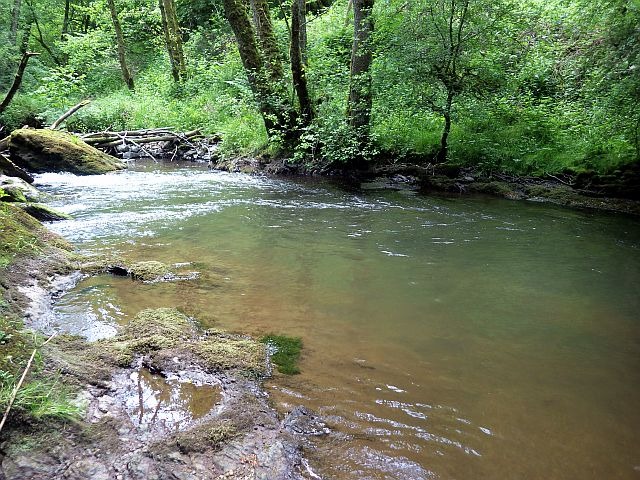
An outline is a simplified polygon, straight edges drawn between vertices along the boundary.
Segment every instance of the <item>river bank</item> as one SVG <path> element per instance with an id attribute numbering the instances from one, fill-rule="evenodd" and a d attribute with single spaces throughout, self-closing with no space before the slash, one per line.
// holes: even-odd
<path id="1" fill-rule="evenodd" d="M 478 194 L 514 200 L 550 203 L 571 208 L 600 210 L 635 215 L 640 215 L 640 163 L 624 166 L 605 175 L 594 172 L 568 173 L 559 175 L 531 176 L 521 176 L 499 172 L 488 172 L 472 167 L 463 167 L 444 164 L 434 165 L 427 163 L 418 164 L 386 161 L 373 164 L 367 171 L 345 171 L 337 169 L 320 170 L 307 168 L 303 165 L 289 163 L 285 159 L 239 158 L 219 159 L 212 162 L 212 167 L 223 171 L 288 177 L 318 175 L 336 179 L 353 187 L 367 189 L 412 189 L 426 195 L 449 195 L 462 196 Z"/>
<path id="2" fill-rule="evenodd" d="M 29 373 L 0 436 L 0 479 L 141 479 L 164 478 L 169 475 L 187 479 L 241 478 L 288 479 L 317 478 L 300 455 L 305 433 L 322 431 L 324 427 L 310 412 L 299 408 L 282 420 L 276 414 L 260 386 L 271 370 L 265 346 L 251 338 L 199 327 L 197 321 L 173 309 L 144 310 L 114 337 L 96 342 L 58 332 L 45 347 L 42 337 L 23 328 L 49 327 L 54 299 L 76 283 L 85 271 L 106 271 L 74 254 L 70 245 L 13 205 L 1 203 L 3 266 L 1 273 L 2 313 L 3 391 L 7 391 L 24 368 L 32 349 L 39 350 L 38 360 Z M 36 410 L 38 399 L 29 399 L 30 386 L 46 382 L 57 404 L 49 404 L 49 411 Z M 131 282 L 141 282 L 140 275 Z"/>

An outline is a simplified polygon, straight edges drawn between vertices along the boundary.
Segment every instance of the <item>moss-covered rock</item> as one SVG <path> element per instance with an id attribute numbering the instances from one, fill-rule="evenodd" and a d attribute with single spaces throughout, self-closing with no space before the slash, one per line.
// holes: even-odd
<path id="1" fill-rule="evenodd" d="M 160 280 L 171 272 L 168 266 L 158 261 L 144 261 L 131 264 L 129 267 L 129 273 L 133 279 L 149 282 Z"/>
<path id="2" fill-rule="evenodd" d="M 42 129 L 30 129 L 26 128 L 15 130 L 11 135 L 9 143 L 10 159 L 17 166 L 33 172 L 69 172 L 80 175 L 100 174 L 125 169 L 126 165 L 121 161 L 102 152 L 90 146 L 74 135 L 62 132 Z"/>
<path id="3" fill-rule="evenodd" d="M 266 349 L 264 345 L 252 339 L 227 334 L 219 332 L 215 332 L 207 335 L 194 344 L 192 348 L 205 368 L 211 371 L 234 369 L 238 369 L 257 376 L 266 375 Z"/>
<path id="4" fill-rule="evenodd" d="M 46 205 L 37 203 L 23 203 L 18 206 L 27 213 L 38 220 L 43 221 L 51 221 L 68 220 L 72 218 L 70 215 L 58 211 Z"/>
<path id="5" fill-rule="evenodd" d="M 125 328 L 124 334 L 128 337 L 134 339 L 147 338 L 156 336 L 166 338 L 172 346 L 188 340 L 192 338 L 196 335 L 196 328 L 194 322 L 185 315 L 175 309 L 169 308 L 161 308 L 157 309 L 146 309 L 137 314 L 129 323 Z"/>

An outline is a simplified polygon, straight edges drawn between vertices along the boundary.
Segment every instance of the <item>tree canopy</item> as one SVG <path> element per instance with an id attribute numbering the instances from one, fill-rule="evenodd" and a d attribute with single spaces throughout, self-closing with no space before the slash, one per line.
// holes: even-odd
<path id="1" fill-rule="evenodd" d="M 426 164 L 447 163 L 528 174 L 590 170 L 607 171 L 640 159 L 640 2 L 636 0 L 375 0 L 194 0 L 0 0 L 0 101 L 10 90 L 24 52 L 35 52 L 24 72 L 20 88 L 0 117 L 4 129 L 49 123 L 81 99 L 92 98 L 92 104 L 69 119 L 68 129 L 78 131 L 145 128 L 168 126 L 222 134 L 225 155 L 276 154 L 287 156 L 291 162 L 361 168 L 381 158 L 410 159 Z"/>

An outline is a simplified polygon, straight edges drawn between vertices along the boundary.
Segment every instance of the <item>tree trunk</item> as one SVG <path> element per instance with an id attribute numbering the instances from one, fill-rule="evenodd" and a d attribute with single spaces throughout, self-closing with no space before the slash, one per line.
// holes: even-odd
<path id="1" fill-rule="evenodd" d="M 290 53 L 293 83 L 299 103 L 302 122 L 306 126 L 312 121 L 314 114 L 307 84 L 306 77 L 304 60 L 304 47 L 306 39 L 306 9 L 305 0 L 292 0 L 291 34 Z"/>
<path id="2" fill-rule="evenodd" d="M 126 60 L 124 39 L 121 26 L 118 17 L 115 5 L 114 0 L 108 0 L 108 5 L 110 12 L 116 36 L 118 54 L 118 58 L 124 80 L 129 90 L 134 90 L 134 81 L 128 68 Z"/>
<path id="3" fill-rule="evenodd" d="M 21 6 L 22 0 L 15 0 L 13 9 L 12 14 L 12 19 L 10 31 L 9 40 L 12 45 L 15 45 L 16 41 L 20 14 L 21 10 Z"/>
<path id="4" fill-rule="evenodd" d="M 351 74 L 348 107 L 348 117 L 350 126 L 354 129 L 360 145 L 365 146 L 369 140 L 369 130 L 372 102 L 370 69 L 372 61 L 371 36 L 374 28 L 371 14 L 373 8 L 374 0 L 353 0 L 354 20 L 354 36 L 351 59 Z"/>
<path id="5" fill-rule="evenodd" d="M 172 75 L 175 82 L 181 82 L 186 76 L 186 65 L 183 50 L 182 39 L 177 18 L 175 0 L 159 0 L 159 5 L 161 13 L 162 23 L 166 45 L 172 70 Z"/>
<path id="6" fill-rule="evenodd" d="M 70 6 L 70 0 L 65 0 L 65 5 L 63 21 L 62 29 L 61 34 L 61 40 L 63 40 L 64 41 L 69 31 Z"/>
<path id="7" fill-rule="evenodd" d="M 9 90 L 4 99 L 0 105 L 0 113 L 4 112 L 4 110 L 8 107 L 19 88 L 22 82 L 24 72 L 27 66 L 28 61 L 31 56 L 39 55 L 37 53 L 25 52 L 22 57 L 16 74 L 12 85 Z"/>
<path id="8" fill-rule="evenodd" d="M 266 67 L 272 80 L 280 82 L 284 79 L 284 72 L 281 55 L 278 47 L 277 38 L 274 31 L 267 0 L 250 0 L 254 23 L 257 35 L 264 58 L 266 63 Z"/>
<path id="9" fill-rule="evenodd" d="M 253 29 L 248 14 L 247 6 L 244 0 L 223 0 L 225 15 L 234 33 L 237 42 L 240 55 L 249 83 L 263 118 L 267 132 L 270 137 L 276 136 L 291 137 L 295 118 L 287 101 L 278 85 L 268 79 L 263 64 L 263 60 L 257 45 Z"/>
<path id="10" fill-rule="evenodd" d="M 448 91 L 447 100 L 445 108 L 443 111 L 443 115 L 445 122 L 442 135 L 441 137 L 440 148 L 436 157 L 436 163 L 445 163 L 447 159 L 448 153 L 448 137 L 450 133 L 451 127 L 451 118 L 452 106 L 454 95 L 452 91 Z"/>

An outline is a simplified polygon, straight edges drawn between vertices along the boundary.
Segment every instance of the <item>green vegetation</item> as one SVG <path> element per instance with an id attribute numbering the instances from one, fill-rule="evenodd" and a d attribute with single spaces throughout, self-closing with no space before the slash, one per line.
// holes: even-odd
<path id="1" fill-rule="evenodd" d="M 50 370 L 45 369 L 47 362 L 40 351 L 43 340 L 40 336 L 24 328 L 22 322 L 14 313 L 14 306 L 7 301 L 11 296 L 6 294 L 11 288 L 12 279 L 8 273 L 10 267 L 18 263 L 19 259 L 34 258 L 48 252 L 55 246 L 65 246 L 63 242 L 45 229 L 40 223 L 15 205 L 0 202 L 0 410 L 3 414 L 11 398 L 15 387 L 28 364 L 33 351 L 38 350 L 28 371 L 25 381 L 17 392 L 8 421 L 42 420 L 49 419 L 65 420 L 77 417 L 81 412 L 80 407 L 73 403 L 74 392 L 57 380 L 56 375 Z"/>
<path id="2" fill-rule="evenodd" d="M 137 0 L 112 1 L 88 0 L 78 3 L 55 0 L 32 0 L 14 14 L 17 2 L 3 2 L 0 8 L 0 92 L 8 92 L 23 49 L 39 52 L 26 69 L 21 89 L 0 118 L 6 129 L 50 123 L 78 100 L 91 97 L 92 103 L 67 120 L 67 128 L 74 131 L 117 130 L 164 126 L 222 134 L 224 155 L 284 154 L 291 163 L 316 169 L 366 166 L 383 160 L 408 159 L 420 163 L 446 162 L 492 171 L 502 170 L 523 174 L 590 171 L 607 172 L 640 159 L 640 114 L 636 106 L 640 99 L 639 34 L 640 6 L 636 0 L 553 1 L 527 0 L 419 0 L 357 1 L 340 0 L 317 2 L 251 2 L 254 12 L 247 12 L 248 0 L 200 0 L 196 2 Z M 355 45 L 360 53 L 351 55 Z"/>
<path id="3" fill-rule="evenodd" d="M 299 374 L 300 371 L 297 365 L 302 348 L 302 342 L 301 338 L 270 334 L 263 337 L 260 341 L 267 345 L 271 352 L 271 359 L 277 366 L 280 373 L 290 375 Z"/>

